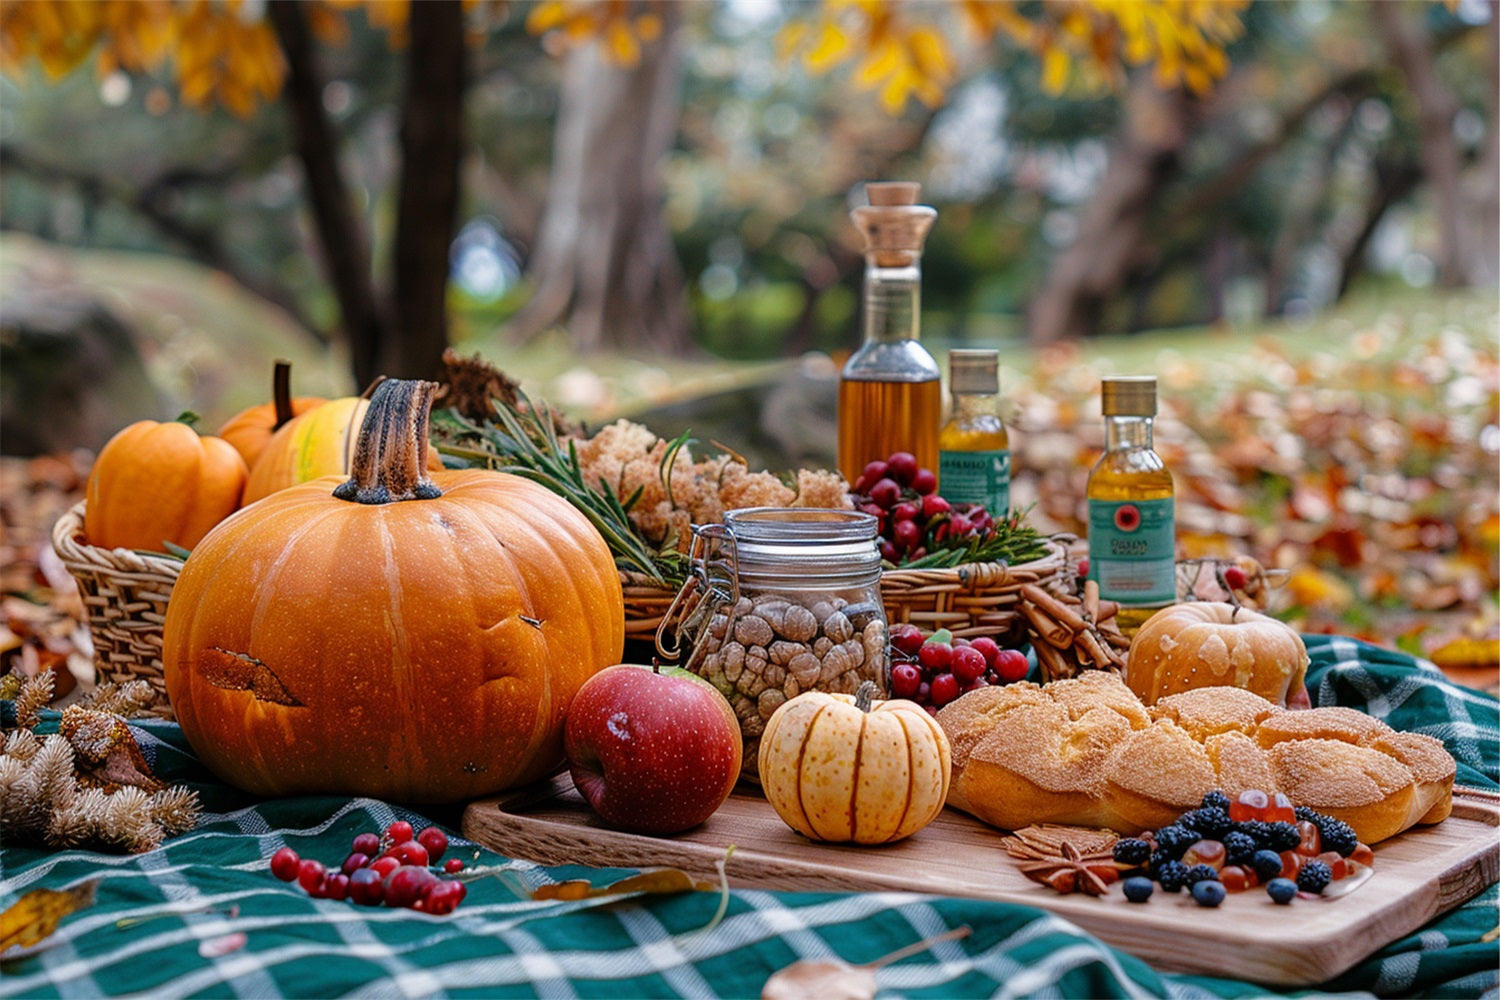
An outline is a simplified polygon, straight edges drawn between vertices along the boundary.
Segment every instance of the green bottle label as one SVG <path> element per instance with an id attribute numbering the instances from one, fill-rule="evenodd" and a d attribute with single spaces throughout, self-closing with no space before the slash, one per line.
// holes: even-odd
<path id="1" fill-rule="evenodd" d="M 998 518 L 1008 513 L 1010 504 L 1010 452 L 1006 450 L 980 451 L 956 451 L 942 450 L 939 454 L 939 466 L 938 475 L 941 495 L 952 503 L 975 503 L 983 505 L 988 512 Z"/>
<path id="2" fill-rule="evenodd" d="M 1154 606 L 1172 603 L 1176 599 L 1174 499 L 1166 498 L 1122 502 L 1089 499 L 1089 577 L 1098 581 L 1101 598 L 1119 602 L 1122 606 Z"/>

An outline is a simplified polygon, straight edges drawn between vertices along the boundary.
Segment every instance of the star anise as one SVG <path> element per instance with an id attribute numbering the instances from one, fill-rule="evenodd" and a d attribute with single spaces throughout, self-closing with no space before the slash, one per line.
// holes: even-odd
<path id="1" fill-rule="evenodd" d="M 1115 835 L 1107 832 L 1079 829 L 1072 831 L 1083 845 L 1082 850 L 1064 833 L 1071 828 L 1043 826 L 1024 829 L 1001 841 L 1008 853 L 1020 860 L 1019 869 L 1027 878 L 1040 882 L 1062 893 L 1081 891 L 1089 895 L 1102 896 L 1119 877 L 1120 865 L 1114 860 L 1112 850 Z"/>

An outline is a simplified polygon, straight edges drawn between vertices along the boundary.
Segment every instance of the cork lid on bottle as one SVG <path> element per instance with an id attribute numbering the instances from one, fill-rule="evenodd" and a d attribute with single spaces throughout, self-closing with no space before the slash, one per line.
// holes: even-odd
<path id="1" fill-rule="evenodd" d="M 951 390 L 956 393 L 971 394 L 997 394 L 999 390 L 998 375 L 998 351 L 991 349 L 954 349 L 949 352 L 950 378 Z"/>
<path id="2" fill-rule="evenodd" d="M 1101 385 L 1102 413 L 1106 416 L 1128 416 L 1153 417 L 1157 411 L 1156 378 L 1152 376 L 1113 376 L 1104 378 Z"/>
<path id="3" fill-rule="evenodd" d="M 856 207 L 851 213 L 854 222 L 864 237 L 866 245 L 865 252 L 877 267 L 906 267 L 915 264 L 920 257 L 926 237 L 936 218 L 936 209 L 916 203 L 920 193 L 920 184 L 913 182 L 886 182 L 867 182 L 864 187 L 869 204 Z"/>

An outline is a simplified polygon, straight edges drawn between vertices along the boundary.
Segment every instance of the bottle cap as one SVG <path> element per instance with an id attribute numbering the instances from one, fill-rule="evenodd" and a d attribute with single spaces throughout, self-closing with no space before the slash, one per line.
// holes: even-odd
<path id="1" fill-rule="evenodd" d="M 956 393 L 979 394 L 998 394 L 998 351 L 991 349 L 953 349 L 949 354 L 951 390 Z"/>
<path id="2" fill-rule="evenodd" d="M 890 268 L 914 266 L 920 257 L 926 237 L 937 216 L 935 208 L 915 203 L 920 194 L 920 184 L 913 182 L 869 182 L 864 185 L 868 204 L 854 208 L 851 215 L 855 224 L 865 238 L 866 252 L 877 267 Z"/>
<path id="3" fill-rule="evenodd" d="M 1102 413 L 1106 416 L 1125 416 L 1154 417 L 1157 411 L 1156 380 L 1155 376 L 1115 376 L 1103 378 L 1101 387 Z"/>

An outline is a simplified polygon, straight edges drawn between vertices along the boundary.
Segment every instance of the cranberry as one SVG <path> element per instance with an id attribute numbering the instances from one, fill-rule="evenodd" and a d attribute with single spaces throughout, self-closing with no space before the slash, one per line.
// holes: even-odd
<path id="1" fill-rule="evenodd" d="M 385 904 L 392 906 L 410 907 L 420 898 L 427 885 L 439 879 L 426 868 L 412 865 L 402 865 L 384 880 Z"/>
<path id="2" fill-rule="evenodd" d="M 400 867 L 401 863 L 396 857 L 383 856 L 370 863 L 369 869 L 375 871 L 379 877 L 383 879 Z"/>
<path id="3" fill-rule="evenodd" d="M 879 549 L 882 559 L 893 564 L 900 562 L 901 555 L 894 543 L 888 540 L 882 540 L 879 545 Z"/>
<path id="4" fill-rule="evenodd" d="M 936 490 L 938 485 L 936 476 L 931 470 L 923 468 L 917 471 L 912 480 L 911 487 L 916 493 L 925 496 L 933 494 Z"/>
<path id="5" fill-rule="evenodd" d="M 891 538 L 898 550 L 911 551 L 921 542 L 922 528 L 912 520 L 895 520 Z"/>
<path id="6" fill-rule="evenodd" d="M 323 896 L 328 899 L 341 900 L 346 898 L 350 882 L 348 875 L 341 872 L 329 875 L 326 879 L 323 886 Z"/>
<path id="7" fill-rule="evenodd" d="M 386 850 L 382 856 L 395 858 L 401 865 L 426 866 L 430 863 L 429 852 L 425 846 L 417 841 L 409 839 L 403 842 L 398 842 Z"/>
<path id="8" fill-rule="evenodd" d="M 903 501 L 894 505 L 890 510 L 890 515 L 893 520 L 898 521 L 904 520 L 909 521 L 913 520 L 921 514 L 922 508 L 918 503 L 910 501 Z"/>
<path id="9" fill-rule="evenodd" d="M 913 454 L 904 451 L 894 453 L 888 457 L 887 462 L 888 470 L 887 475 L 900 485 L 911 485 L 919 469 L 918 462 Z"/>
<path id="10" fill-rule="evenodd" d="M 269 864 L 271 873 L 277 878 L 286 882 L 291 882 L 298 878 L 300 859 L 296 851 L 289 847 L 282 847 L 272 854 Z"/>
<path id="11" fill-rule="evenodd" d="M 320 886 L 326 874 L 326 869 L 322 863 L 314 859 L 302 859 L 299 865 L 297 876 L 297 881 L 302 888 L 311 894 Z"/>
<path id="12" fill-rule="evenodd" d="M 443 830 L 435 826 L 428 826 L 418 833 L 416 841 L 427 850 L 430 864 L 434 864 L 443 856 L 449 845 L 448 837 Z"/>
<path id="13" fill-rule="evenodd" d="M 867 494 L 871 487 L 880 480 L 886 477 L 888 472 L 888 465 L 882 461 L 877 460 L 867 463 L 858 479 L 853 486 L 852 493 Z"/>
<path id="14" fill-rule="evenodd" d="M 870 500 L 887 511 L 898 502 L 900 495 L 900 487 L 893 479 L 885 478 L 874 484 L 869 491 Z"/>
<path id="15" fill-rule="evenodd" d="M 930 690 L 930 700 L 934 706 L 940 707 L 954 700 L 959 694 L 959 683 L 952 673 L 940 673 L 931 681 Z"/>
<path id="16" fill-rule="evenodd" d="M 390 843 L 397 844 L 411 840 L 414 835 L 414 830 L 410 822 L 397 820 L 388 825 L 384 832 Z"/>
<path id="17" fill-rule="evenodd" d="M 1223 573 L 1224 581 L 1231 590 L 1243 590 L 1248 582 L 1247 576 L 1243 568 L 1237 565 L 1230 565 L 1225 568 Z"/>
<path id="18" fill-rule="evenodd" d="M 1089 574 L 1090 563 L 1087 558 L 1079 559 L 1077 570 L 1077 574 L 1079 578 L 1087 578 Z"/>
<path id="19" fill-rule="evenodd" d="M 928 672 L 938 672 L 945 671 L 950 667 L 953 650 L 949 643 L 928 641 L 918 651 L 918 661 Z"/>
<path id="20" fill-rule="evenodd" d="M 982 677 L 988 666 L 982 653 L 969 646 L 954 649 L 951 656 L 951 669 L 954 676 L 963 684 L 967 685 Z"/>
<path id="21" fill-rule="evenodd" d="M 924 517 L 931 518 L 951 511 L 951 503 L 939 495 L 931 494 L 923 497 L 921 509 Z"/>
<path id="22" fill-rule="evenodd" d="M 1000 680 L 1005 683 L 1011 683 L 1023 679 L 1029 671 L 1029 663 L 1026 656 L 1017 650 L 1007 649 L 998 651 L 996 658 L 996 664 L 995 668 Z"/>
<path id="23" fill-rule="evenodd" d="M 368 857 L 375 857 L 381 852 L 381 843 L 379 835 L 371 832 L 364 832 L 353 838 L 351 848 L 352 852 L 364 854 Z"/>
<path id="24" fill-rule="evenodd" d="M 415 908 L 431 914 L 440 915 L 451 913 L 465 896 L 466 890 L 462 882 L 440 880 L 426 887 L 420 898 L 413 904 Z"/>
<path id="25" fill-rule="evenodd" d="M 889 637 L 891 644 L 902 653 L 909 656 L 915 655 L 925 640 L 920 628 L 913 624 L 906 622 L 891 625 Z"/>
<path id="26" fill-rule="evenodd" d="M 348 898 L 356 904 L 371 906 L 381 905 L 384 898 L 384 888 L 382 876 L 371 868 L 364 868 L 354 871 L 348 878 Z"/>
<path id="27" fill-rule="evenodd" d="M 453 874 L 462 870 L 464 866 L 464 862 L 459 858 L 455 857 L 449 857 L 443 864 L 444 873 Z"/>
<path id="28" fill-rule="evenodd" d="M 898 663 L 891 668 L 891 686 L 892 694 L 899 698 L 912 698 L 917 694 L 922 682 L 922 673 L 916 665 L 909 663 Z"/>
<path id="29" fill-rule="evenodd" d="M 343 875 L 351 875 L 355 870 L 366 867 L 370 864 L 371 858 L 364 853 L 354 852 L 347 856 L 341 865 L 340 870 Z"/>
<path id="30" fill-rule="evenodd" d="M 992 668 L 996 665 L 999 648 L 994 639 L 986 636 L 981 636 L 970 641 L 971 648 L 978 650 L 984 658 L 988 667 Z"/>

